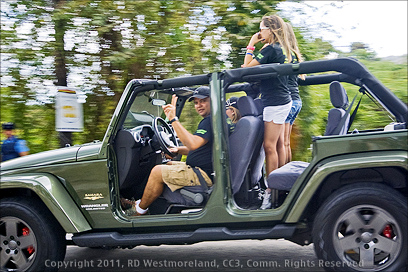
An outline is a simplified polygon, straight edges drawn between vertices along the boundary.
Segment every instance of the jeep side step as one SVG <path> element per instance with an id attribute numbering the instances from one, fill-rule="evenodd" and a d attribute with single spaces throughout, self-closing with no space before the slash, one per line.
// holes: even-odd
<path id="1" fill-rule="evenodd" d="M 270 228 L 237 230 L 231 230 L 226 227 L 200 228 L 194 231 L 188 232 L 151 233 L 135 234 L 121 234 L 117 232 L 103 232 L 93 233 L 75 234 L 72 238 L 73 242 L 78 246 L 85 247 L 118 246 L 156 245 L 165 244 L 191 244 L 206 241 L 233 240 L 248 239 L 268 239 L 291 238 L 296 228 L 296 225 L 286 225 L 280 224 Z"/>

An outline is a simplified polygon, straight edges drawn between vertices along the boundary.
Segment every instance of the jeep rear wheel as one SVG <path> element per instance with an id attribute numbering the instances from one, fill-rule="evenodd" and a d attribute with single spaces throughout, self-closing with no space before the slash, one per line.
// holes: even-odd
<path id="1" fill-rule="evenodd" d="M 346 187 L 338 191 L 325 202 L 319 210 L 314 222 L 313 233 L 313 240 L 316 253 L 319 259 L 323 260 L 322 264 L 327 270 L 340 271 L 405 271 L 407 263 L 407 201 L 400 193 L 382 184 L 364 183 Z"/>
<path id="2" fill-rule="evenodd" d="M 1 211 L 0 224 L 0 271 L 56 271 L 57 269 L 52 263 L 64 260 L 66 247 L 65 238 L 65 234 L 61 228 L 55 221 L 48 211 L 44 208 L 42 204 L 35 201 L 29 201 L 24 198 L 9 198 L 0 200 Z"/>

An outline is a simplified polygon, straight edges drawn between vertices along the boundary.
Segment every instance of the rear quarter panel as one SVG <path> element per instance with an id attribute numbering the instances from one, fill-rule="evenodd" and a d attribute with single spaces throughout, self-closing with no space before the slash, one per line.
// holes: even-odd
<path id="1" fill-rule="evenodd" d="M 397 167 L 403 169 L 408 170 L 408 130 L 400 130 L 402 131 L 378 132 L 373 132 L 361 134 L 352 134 L 341 136 L 337 136 L 319 137 L 314 140 L 313 147 L 313 158 L 309 166 L 299 178 L 294 185 L 283 208 L 288 208 L 288 212 L 285 221 L 288 223 L 294 223 L 298 222 L 317 191 L 328 175 L 339 171 L 366 168 L 389 167 Z"/>

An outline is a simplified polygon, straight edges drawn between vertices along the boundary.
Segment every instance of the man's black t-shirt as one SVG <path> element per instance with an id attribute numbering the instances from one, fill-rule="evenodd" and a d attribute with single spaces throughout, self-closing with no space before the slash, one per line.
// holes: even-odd
<path id="1" fill-rule="evenodd" d="M 213 135 L 211 121 L 211 117 L 207 116 L 200 122 L 196 131 L 194 134 L 203 138 L 208 141 L 206 144 L 195 150 L 189 152 L 187 157 L 186 164 L 194 167 L 198 167 L 205 171 L 210 178 L 212 178 L 213 167 L 212 158 Z"/>
<path id="2" fill-rule="evenodd" d="M 262 80 L 260 84 L 260 91 L 262 95 L 262 100 L 264 107 L 269 106 L 275 106 L 284 105 L 292 101 L 291 99 L 288 87 L 287 86 L 288 76 L 278 76 L 277 78 L 273 78 Z M 262 51 L 256 55 L 255 59 L 261 64 L 270 64 L 274 63 L 283 64 L 287 59 L 283 51 L 282 47 L 278 44 L 271 44 L 262 49 Z"/>

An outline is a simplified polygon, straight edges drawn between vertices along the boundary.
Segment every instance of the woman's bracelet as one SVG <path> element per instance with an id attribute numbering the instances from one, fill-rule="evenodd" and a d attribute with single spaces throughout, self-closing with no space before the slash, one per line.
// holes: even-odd
<path id="1" fill-rule="evenodd" d="M 247 50 L 251 50 L 254 51 L 255 49 L 255 47 L 247 46 L 246 48 Z"/>
<path id="2" fill-rule="evenodd" d="M 253 53 L 247 52 L 246 55 L 250 55 L 253 56 Z"/>

